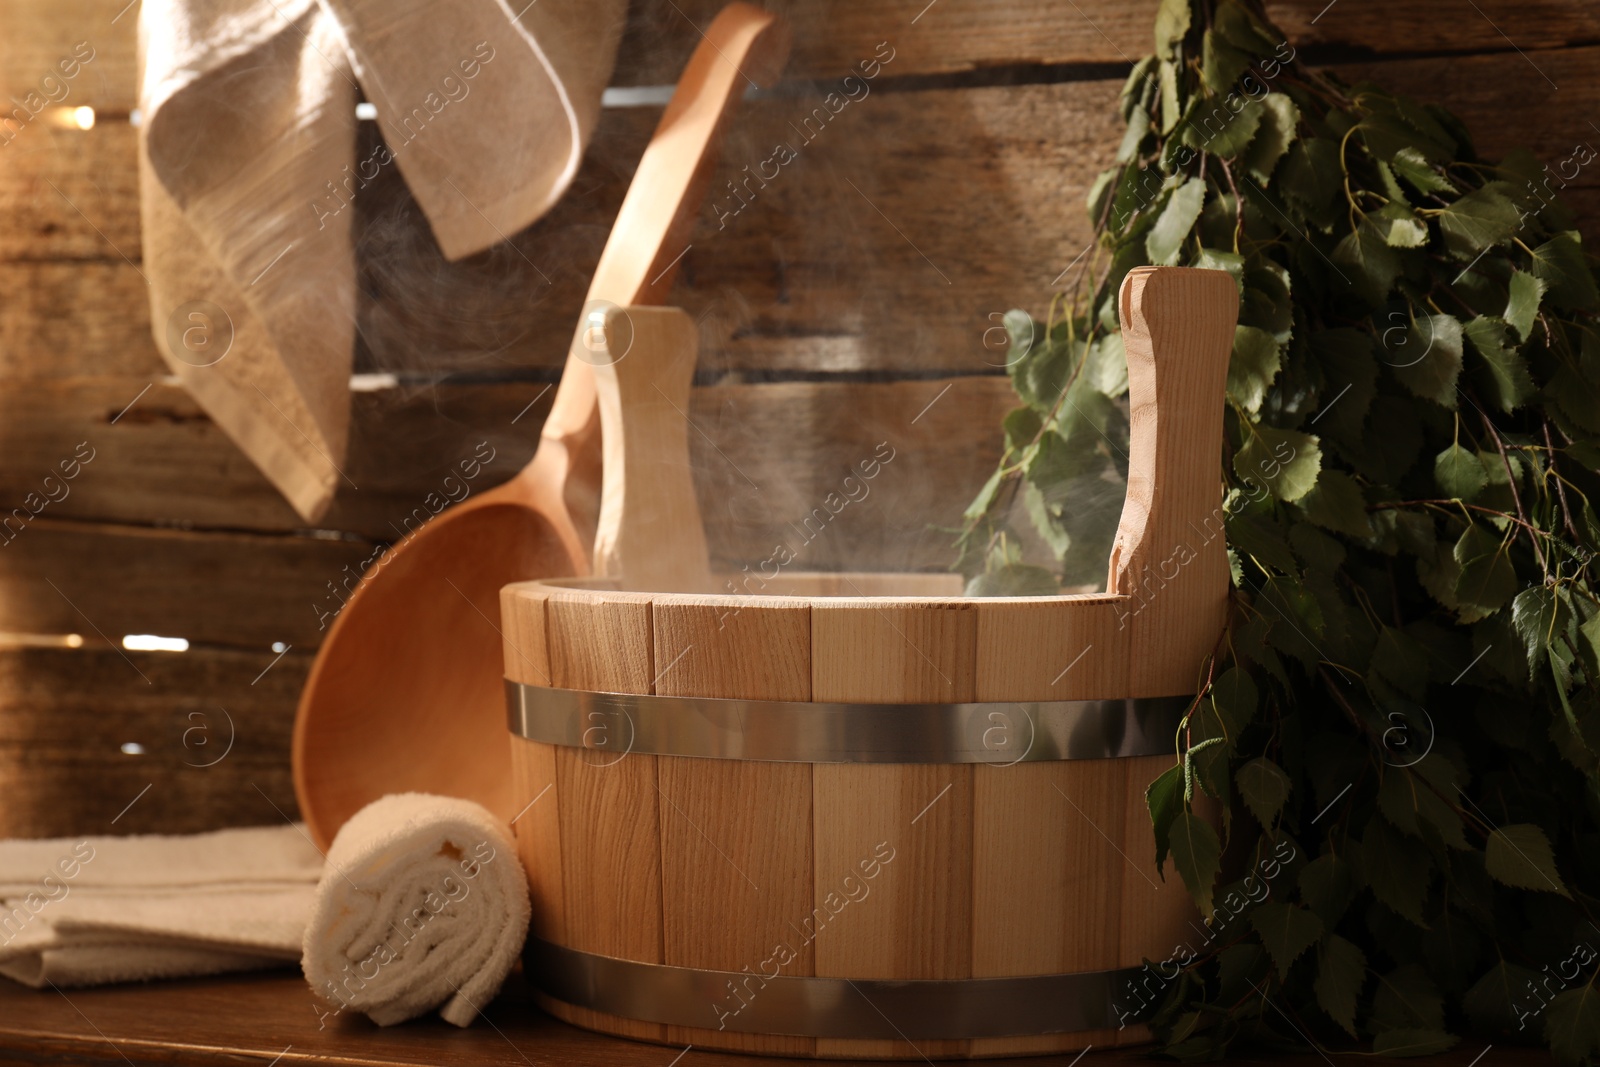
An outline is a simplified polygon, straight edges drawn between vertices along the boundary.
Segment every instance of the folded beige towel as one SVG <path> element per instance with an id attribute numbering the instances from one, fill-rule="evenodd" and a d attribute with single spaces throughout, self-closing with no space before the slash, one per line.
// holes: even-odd
<path id="1" fill-rule="evenodd" d="M 387 796 L 369 804 L 344 824 L 333 841 L 304 942 L 303 969 L 314 993 L 336 1014 L 347 1008 L 365 1013 L 379 1025 L 393 1025 L 439 1007 L 442 1018 L 458 1026 L 467 1026 L 496 994 L 523 947 L 531 911 L 529 889 L 507 825 L 479 804 L 461 799 L 410 793 Z"/>
<path id="2" fill-rule="evenodd" d="M 356 289 L 350 230 L 354 201 L 383 168 L 397 165 L 450 259 L 480 251 L 529 225 L 557 199 L 575 173 L 611 72 L 626 0 L 145 0 L 139 12 L 143 266 L 150 285 L 153 333 L 168 365 L 208 412 L 307 520 L 320 516 L 347 475 L 344 470 Z M 357 159 L 354 109 L 359 91 L 374 103 L 387 145 Z"/>
<path id="3" fill-rule="evenodd" d="M 182 836 L 95 837 L 0 841 L 0 974 L 35 987 L 92 985 L 119 981 L 210 974 L 278 965 L 297 959 L 323 860 L 300 827 L 287 825 Z"/>

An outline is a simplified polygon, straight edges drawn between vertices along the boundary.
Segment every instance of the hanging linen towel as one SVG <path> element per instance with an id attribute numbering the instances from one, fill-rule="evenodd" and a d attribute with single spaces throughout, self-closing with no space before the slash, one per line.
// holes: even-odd
<path id="1" fill-rule="evenodd" d="M 627 0 L 175 0 L 144 0 L 139 13 L 141 219 L 153 334 L 167 366 L 306 521 L 321 516 L 341 483 L 356 487 L 343 469 L 348 429 L 348 383 L 355 335 L 356 271 L 351 244 L 352 204 L 381 171 L 395 166 L 425 214 L 443 253 L 452 260 L 479 252 L 532 223 L 557 200 L 576 172 L 613 65 Z M 355 109 L 360 94 L 375 105 L 385 144 L 358 154 Z"/>

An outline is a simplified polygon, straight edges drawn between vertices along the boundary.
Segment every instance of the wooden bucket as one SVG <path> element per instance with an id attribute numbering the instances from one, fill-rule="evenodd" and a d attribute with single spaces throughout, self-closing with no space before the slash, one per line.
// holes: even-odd
<path id="1" fill-rule="evenodd" d="M 654 1041 L 772 1054 L 875 1058 L 982 1057 L 1142 1042 L 1164 978 L 1143 967 L 1196 938 L 1192 903 L 1178 877 L 1157 875 L 1144 788 L 1173 762 L 1175 728 L 1224 625 L 1227 579 L 1218 471 L 1225 378 L 1238 301 L 1227 273 L 1154 267 L 1130 273 L 1121 293 L 1131 412 L 1129 487 L 1104 595 L 967 599 L 948 575 L 738 575 L 749 595 L 637 592 L 600 579 L 520 583 L 501 593 L 519 845 L 535 898 L 526 967 L 548 1011 L 582 1027 Z"/>

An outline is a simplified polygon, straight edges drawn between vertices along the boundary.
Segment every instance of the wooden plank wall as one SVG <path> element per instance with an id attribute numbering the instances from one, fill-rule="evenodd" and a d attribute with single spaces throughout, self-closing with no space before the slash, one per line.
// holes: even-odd
<path id="1" fill-rule="evenodd" d="M 30 122 L 0 146 L 0 509 L 7 512 L 80 446 L 94 453 L 69 492 L 0 549 L 0 632 L 83 635 L 82 647 L 0 648 L 0 836 L 98 832 L 147 783 L 153 787 L 114 823 L 117 830 L 185 830 L 292 815 L 287 739 L 297 690 L 319 637 L 316 606 L 342 568 L 363 558 L 481 441 L 496 449 L 483 488 L 528 458 L 587 278 L 658 107 L 608 108 L 572 192 L 551 215 L 501 247 L 457 265 L 443 262 L 393 174 L 358 201 L 363 303 L 349 475 L 323 530 L 308 530 L 165 372 L 150 337 L 140 250 L 133 127 L 135 11 L 123 0 L 9 0 L 0 7 L 0 75 L 6 95 L 22 95 L 84 39 L 95 51 L 61 104 L 98 110 L 89 132 Z M 1082 196 L 1120 137 L 1113 102 L 1130 62 L 1147 51 L 1155 1 L 774 0 L 796 26 L 796 50 L 787 81 L 748 106 L 725 150 L 717 187 L 762 159 L 857 61 L 894 49 L 869 96 L 848 106 L 736 215 L 708 206 L 673 297 L 702 321 L 702 366 L 693 408 L 701 500 L 713 553 L 722 564 L 757 560 L 884 440 L 896 453 L 871 490 L 809 547 L 805 567 L 940 567 L 947 561 L 949 527 L 995 460 L 995 427 L 1011 400 L 984 333 L 1009 306 L 1043 307 L 1054 280 L 1087 243 Z M 1585 0 L 1334 0 L 1277 0 L 1270 9 L 1310 58 L 1459 110 L 1489 157 L 1524 144 L 1551 165 L 1600 137 L 1600 9 Z M 718 0 L 636 0 L 615 77 L 621 87 L 670 83 Z M 115 645 L 126 632 L 186 637 L 188 653 L 124 653 Z M 1572 193 L 1589 224 L 1600 218 L 1600 169 L 1587 168 Z M 223 735 L 219 708 L 238 733 L 234 750 L 210 768 L 196 742 Z"/>

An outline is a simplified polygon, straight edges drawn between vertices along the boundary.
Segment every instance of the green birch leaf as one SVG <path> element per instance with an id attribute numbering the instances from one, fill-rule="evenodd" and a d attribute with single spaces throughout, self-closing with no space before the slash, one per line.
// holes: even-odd
<path id="1" fill-rule="evenodd" d="M 1302 561 L 1307 571 L 1320 571 L 1330 575 L 1343 565 L 1348 554 L 1345 548 L 1340 542 L 1305 523 L 1296 523 L 1290 529 L 1289 542 L 1295 556 Z M 1339 472 L 1324 472 L 1324 479 Z M 1319 489 L 1314 489 L 1307 499 L 1316 494 Z"/>
<path id="2" fill-rule="evenodd" d="M 1373 357 L 1373 342 L 1367 334 L 1347 327 L 1316 332 L 1310 336 L 1311 351 L 1320 362 L 1327 385 L 1319 401 L 1316 417 L 1319 429 L 1339 440 L 1357 439 L 1376 393 L 1377 362 Z"/>
<path id="3" fill-rule="evenodd" d="M 1226 527 L 1228 540 L 1235 550 L 1252 558 L 1260 564 L 1290 575 L 1296 571 L 1296 561 L 1277 524 L 1264 515 L 1241 512 L 1226 515 Z"/>
<path id="4" fill-rule="evenodd" d="M 1356 886 L 1354 874 L 1346 860 L 1332 853 L 1326 853 L 1307 864 L 1300 872 L 1298 882 L 1302 901 L 1320 917 L 1327 929 L 1334 929 L 1353 900 Z"/>
<path id="5" fill-rule="evenodd" d="M 1325 657 L 1316 643 L 1327 627 L 1317 599 L 1298 580 L 1275 576 L 1268 579 L 1261 587 L 1260 603 L 1266 608 L 1262 616 L 1268 621 L 1267 640 L 1277 650 L 1301 660 L 1309 667 Z"/>
<path id="6" fill-rule="evenodd" d="M 1371 1026 L 1377 1031 L 1406 1029 L 1437 1030 L 1444 1026 L 1444 999 L 1436 983 L 1422 965 L 1413 963 L 1400 966 L 1378 978 L 1371 1008 Z"/>
<path id="7" fill-rule="evenodd" d="M 1325 232 L 1335 219 L 1334 200 L 1340 193 L 1342 171 L 1337 144 L 1325 138 L 1312 137 L 1301 139 L 1294 144 L 1280 167 L 1278 190 L 1310 220 Z"/>
<path id="8" fill-rule="evenodd" d="M 1484 489 L 1488 481 L 1483 465 L 1475 454 L 1457 444 L 1453 445 L 1439 453 L 1434 462 L 1434 480 L 1446 497 L 1470 502 Z"/>
<path id="9" fill-rule="evenodd" d="M 1579 634 L 1582 639 L 1582 650 L 1585 657 L 1586 669 L 1593 677 L 1600 677 L 1600 614 L 1597 615 L 1579 627 Z"/>
<path id="10" fill-rule="evenodd" d="M 1484 613 L 1469 605 L 1464 605 L 1455 597 L 1455 586 L 1459 577 L 1460 567 L 1454 559 L 1448 542 L 1440 542 L 1431 555 L 1419 554 L 1416 560 L 1416 570 L 1420 582 L 1436 601 L 1454 612 L 1458 621 L 1462 623 L 1476 622 L 1484 617 Z"/>
<path id="11" fill-rule="evenodd" d="M 1420 248 L 1425 246 L 1429 239 L 1429 232 L 1425 223 L 1408 209 L 1394 209 L 1392 204 L 1369 217 L 1375 219 L 1374 224 L 1383 235 L 1386 244 L 1393 248 Z"/>
<path id="12" fill-rule="evenodd" d="M 1033 481 L 1028 480 L 1023 489 L 1024 507 L 1035 529 L 1050 548 L 1054 557 L 1059 560 L 1067 554 L 1072 545 L 1072 539 L 1063 526 L 1059 510 L 1052 507 L 1045 494 Z"/>
<path id="13" fill-rule="evenodd" d="M 1432 166 L 1419 150 L 1411 147 L 1401 148 L 1388 162 L 1396 174 L 1424 194 L 1442 193 L 1453 194 L 1457 191 L 1452 183 Z"/>
<path id="14" fill-rule="evenodd" d="M 1082 373 L 1087 384 L 1107 397 L 1116 398 L 1126 393 L 1128 386 L 1128 372 L 1125 352 L 1121 334 L 1112 334 L 1100 338 L 1092 345 Z"/>
<path id="15" fill-rule="evenodd" d="M 1445 120 L 1453 121 L 1453 117 L 1437 108 L 1419 105 L 1406 96 L 1393 97 L 1395 110 L 1410 127 L 1421 135 L 1422 144 L 1438 151 L 1441 156 L 1450 157 L 1457 153 L 1461 140 L 1450 131 Z"/>
<path id="16" fill-rule="evenodd" d="M 1473 260 L 1483 251 L 1508 239 L 1515 233 L 1521 221 L 1521 212 L 1506 191 L 1515 189 L 1509 183 L 1496 181 L 1467 193 L 1442 210 L 1438 217 L 1447 251 L 1460 259 Z"/>
<path id="17" fill-rule="evenodd" d="M 1416 1057 L 1436 1055 L 1449 1050 L 1459 1043 L 1459 1037 L 1442 1030 L 1398 1029 L 1379 1033 L 1373 1040 L 1373 1053 L 1378 1056 L 1391 1057 Z"/>
<path id="18" fill-rule="evenodd" d="M 1456 406 L 1456 388 L 1463 360 L 1463 336 L 1460 322 L 1451 315 L 1433 315 L 1420 318 L 1407 327 L 1405 345 L 1390 359 L 1396 378 L 1414 394 L 1453 410 Z"/>
<path id="19" fill-rule="evenodd" d="M 1178 871 L 1204 917 L 1209 920 L 1214 913 L 1213 897 L 1216 878 L 1220 868 L 1220 843 L 1215 830 L 1210 823 L 1189 812 L 1181 812 L 1172 822 L 1168 835 L 1171 855 Z"/>
<path id="20" fill-rule="evenodd" d="M 1273 91 L 1260 100 L 1263 109 L 1259 126 L 1241 161 L 1251 176 L 1262 185 L 1268 185 L 1278 164 L 1287 153 L 1297 134 L 1299 119 L 1299 107 L 1284 93 Z"/>
<path id="21" fill-rule="evenodd" d="M 1121 175 L 1120 168 L 1112 167 L 1100 172 L 1091 186 L 1085 198 L 1085 204 L 1089 221 L 1092 225 L 1098 220 L 1105 209 L 1107 197 L 1113 193 L 1117 182 Z"/>
<path id="22" fill-rule="evenodd" d="M 1272 335 L 1256 327 L 1240 325 L 1236 327 L 1234 343 L 1227 375 L 1227 388 L 1230 395 L 1247 410 L 1254 413 L 1258 410 L 1281 365 L 1279 345 Z"/>
<path id="23" fill-rule="evenodd" d="M 1266 956 L 1260 945 L 1248 940 L 1242 940 L 1218 952 L 1218 974 L 1221 994 L 1225 997 L 1230 995 L 1236 999 L 1244 994 L 1248 986 L 1256 985 L 1267 977 Z"/>
<path id="24" fill-rule="evenodd" d="M 1159 57 L 1169 59 L 1173 58 L 1176 46 L 1186 35 L 1190 27 L 1191 13 L 1189 0 L 1161 0 L 1154 23 L 1155 51 Z"/>
<path id="25" fill-rule="evenodd" d="M 1246 804 L 1263 827 L 1270 828 L 1288 798 L 1291 789 L 1290 778 L 1277 764 L 1265 757 L 1259 757 L 1246 763 L 1235 772 L 1235 782 Z"/>
<path id="26" fill-rule="evenodd" d="M 1423 907 L 1432 878 L 1433 866 L 1430 857 L 1381 819 L 1374 819 L 1368 825 L 1364 836 L 1352 853 L 1359 861 L 1361 877 L 1379 900 L 1397 914 L 1422 927 L 1427 925 L 1423 915 Z"/>
<path id="27" fill-rule="evenodd" d="M 1146 138 L 1150 136 L 1153 128 L 1149 114 L 1141 108 L 1136 108 L 1130 116 L 1122 139 L 1118 147 L 1115 157 L 1116 162 L 1120 164 L 1131 164 L 1139 155 L 1141 146 Z"/>
<path id="28" fill-rule="evenodd" d="M 1154 226 L 1146 239 L 1146 250 L 1151 263 L 1158 265 L 1175 265 L 1183 242 L 1187 238 L 1200 214 L 1206 193 L 1206 182 L 1198 177 L 1190 179 L 1171 193 Z"/>
<path id="29" fill-rule="evenodd" d="M 1514 628 L 1523 642 L 1530 670 L 1538 667 L 1545 659 L 1547 647 L 1564 632 L 1570 619 L 1570 612 L 1562 601 L 1547 587 L 1540 585 L 1527 588 L 1516 596 L 1512 605 L 1512 620 Z"/>
<path id="30" fill-rule="evenodd" d="M 1388 626 L 1383 626 L 1373 647 L 1370 669 L 1403 693 L 1419 701 L 1425 696 L 1428 679 L 1426 652 L 1419 643 L 1404 631 Z"/>
<path id="31" fill-rule="evenodd" d="M 1581 246 L 1581 237 L 1577 231 L 1565 231 L 1533 249 L 1533 274 L 1547 285 L 1546 294 L 1551 302 L 1558 307 L 1573 311 L 1594 310 L 1600 299 L 1593 272 Z"/>
<path id="32" fill-rule="evenodd" d="M 976 521 L 984 515 L 992 504 L 999 487 L 1003 479 L 1003 471 L 997 468 L 991 475 L 967 509 L 963 516 L 969 521 Z"/>
<path id="33" fill-rule="evenodd" d="M 1529 982 L 1537 982 L 1542 976 L 1532 969 L 1508 962 L 1502 959 L 1467 990 L 1462 1001 L 1463 1010 L 1476 1026 L 1501 1036 L 1508 1036 L 1525 1029 L 1521 1005 L 1525 1001 Z"/>
<path id="34" fill-rule="evenodd" d="M 1398 768 L 1387 768 L 1380 787 L 1378 801 L 1380 810 L 1391 823 L 1409 836 L 1425 838 L 1424 824 L 1432 826 L 1447 846 L 1461 850 L 1468 848 L 1460 819 L 1419 774 Z"/>
<path id="35" fill-rule="evenodd" d="M 1209 29 L 1204 33 L 1202 49 L 1202 70 L 1204 85 L 1214 94 L 1225 94 L 1234 86 L 1240 75 L 1251 65 L 1251 56 L 1231 43 L 1214 29 Z"/>
<path id="36" fill-rule="evenodd" d="M 1255 718 L 1259 705 L 1259 690 L 1248 671 L 1235 666 L 1227 668 L 1213 683 L 1209 699 L 1212 708 L 1222 724 L 1227 737 L 1236 740 L 1240 734 Z"/>
<path id="37" fill-rule="evenodd" d="M 1123 107 L 1122 118 L 1126 119 L 1132 108 L 1140 106 L 1151 75 L 1157 65 L 1157 58 L 1147 55 L 1134 65 L 1119 92 L 1119 100 Z"/>
<path id="38" fill-rule="evenodd" d="M 1199 269 L 1222 270 L 1232 275 L 1236 282 L 1241 279 L 1244 267 L 1244 257 L 1233 253 L 1203 247 L 1191 265 Z"/>
<path id="39" fill-rule="evenodd" d="M 1548 838 L 1540 828 L 1531 824 L 1509 824 L 1491 831 L 1485 850 L 1485 859 L 1489 875 L 1506 886 L 1538 891 L 1553 892 L 1570 899 L 1571 894 L 1562 882 Z"/>
<path id="40" fill-rule="evenodd" d="M 1234 469 L 1247 487 L 1265 485 L 1277 499 L 1292 502 L 1304 497 L 1316 483 L 1321 466 L 1321 450 L 1316 436 L 1289 430 L 1281 430 L 1260 423 L 1247 429 L 1247 441 L 1234 456 Z"/>
<path id="41" fill-rule="evenodd" d="M 1503 539 L 1474 521 L 1464 532 L 1454 546 L 1453 555 L 1461 569 L 1456 581 L 1455 592 L 1460 603 L 1474 606 L 1486 612 L 1496 610 L 1511 601 L 1519 590 L 1520 585 Z"/>
<path id="42" fill-rule="evenodd" d="M 1268 902 L 1258 906 L 1250 914 L 1251 924 L 1261 939 L 1281 977 L 1287 974 L 1291 965 L 1323 935 L 1323 924 L 1314 912 L 1297 905 L 1279 902 Z"/>
<path id="43" fill-rule="evenodd" d="M 1159 76 L 1161 95 L 1161 122 L 1160 129 L 1163 134 L 1169 134 L 1177 124 L 1182 114 L 1176 64 L 1163 59 L 1159 65 Z"/>
<path id="44" fill-rule="evenodd" d="M 1373 536 L 1373 529 L 1366 510 L 1366 502 L 1358 484 L 1345 473 L 1333 470 L 1324 470 L 1320 474 L 1313 488 L 1298 504 L 1307 520 L 1321 527 L 1360 540 L 1365 540 Z"/>
<path id="45" fill-rule="evenodd" d="M 1287 269 L 1268 262 L 1251 261 L 1244 276 L 1240 320 L 1267 330 L 1281 343 L 1288 343 L 1294 335 L 1295 313 L 1291 278 Z"/>
<path id="46" fill-rule="evenodd" d="M 1410 205 L 1411 197 L 1400 185 L 1394 169 L 1389 162 L 1380 159 L 1375 161 L 1384 195 L 1390 200 L 1400 205 Z"/>
<path id="47" fill-rule="evenodd" d="M 1600 1052 L 1600 994 L 1592 980 L 1582 986 L 1564 991 L 1553 998 L 1545 1010 L 1545 1035 L 1554 1054 L 1564 1063 L 1586 1062 Z"/>
<path id="48" fill-rule="evenodd" d="M 1024 406 L 1010 411 L 1003 421 L 1002 426 L 1008 448 L 1020 451 L 1033 442 L 1038 435 L 1042 425 L 1042 419 L 1032 407 Z"/>
<path id="49" fill-rule="evenodd" d="M 1263 29 L 1247 8 L 1234 0 L 1226 0 L 1216 5 L 1214 19 L 1215 31 L 1240 50 L 1258 56 L 1266 56 L 1273 52 L 1278 43 L 1277 39 Z"/>
<path id="50" fill-rule="evenodd" d="M 1146 790 L 1146 802 L 1154 830 L 1156 849 L 1156 864 L 1158 873 L 1164 880 L 1163 864 L 1170 848 L 1170 831 L 1177 816 L 1183 809 L 1184 778 L 1182 765 L 1176 764 L 1162 773 Z"/>
<path id="51" fill-rule="evenodd" d="M 1537 393 L 1526 363 L 1511 342 L 1509 325 L 1497 316 L 1478 316 L 1463 326 L 1463 333 L 1483 363 L 1482 371 L 1476 376 L 1487 394 L 1503 412 L 1509 413 L 1533 398 Z"/>
<path id="52" fill-rule="evenodd" d="M 1511 274 L 1508 302 L 1503 317 L 1516 331 L 1518 336 L 1525 342 L 1531 335 L 1541 300 L 1549 284 L 1543 279 L 1516 268 Z"/>
<path id="53" fill-rule="evenodd" d="M 1364 219 L 1355 231 L 1346 235 L 1336 246 L 1331 257 L 1345 279 L 1368 304 L 1375 306 L 1383 304 L 1402 268 L 1401 259 L 1389 243 L 1385 233 L 1369 219 Z"/>
<path id="54" fill-rule="evenodd" d="M 1258 101 L 1247 101 L 1235 110 L 1219 96 L 1197 104 L 1183 137 L 1183 142 L 1192 148 L 1201 149 L 1223 158 L 1234 158 L 1243 152 L 1253 139 L 1260 125 L 1265 109 Z M 1238 94 L 1230 94 L 1226 100 L 1239 100 Z"/>
<path id="55" fill-rule="evenodd" d="M 1326 1014 L 1352 1037 L 1357 1036 L 1355 1021 L 1358 1000 L 1366 975 L 1366 957 L 1359 947 L 1339 935 L 1329 932 L 1323 939 L 1320 947 L 1318 973 L 1314 986 L 1318 1004 Z"/>

